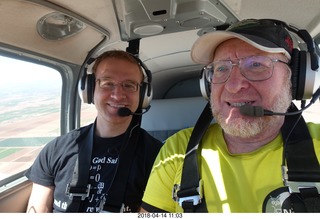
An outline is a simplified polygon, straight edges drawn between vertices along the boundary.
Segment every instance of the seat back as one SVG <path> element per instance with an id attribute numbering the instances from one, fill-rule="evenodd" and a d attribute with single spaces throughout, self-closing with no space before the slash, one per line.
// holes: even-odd
<path id="1" fill-rule="evenodd" d="M 170 99 L 153 99 L 151 102 L 151 108 L 147 113 L 142 116 L 142 122 L 141 127 L 147 131 L 153 136 L 161 141 L 163 141 L 173 134 L 182 129 L 194 126 L 199 117 L 207 102 L 202 96 L 200 97 L 174 98 Z"/>

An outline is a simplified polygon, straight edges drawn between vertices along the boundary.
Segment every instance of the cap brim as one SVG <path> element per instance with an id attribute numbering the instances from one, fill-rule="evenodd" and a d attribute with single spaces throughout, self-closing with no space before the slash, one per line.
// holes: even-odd
<path id="1" fill-rule="evenodd" d="M 260 50 L 271 53 L 283 53 L 289 59 L 291 58 L 290 54 L 286 50 L 267 40 L 263 38 L 251 35 L 244 35 L 246 34 L 241 35 L 233 32 L 221 31 L 217 31 L 213 32 L 207 33 L 197 39 L 193 45 L 191 51 L 191 57 L 194 62 L 200 64 L 208 64 L 212 62 L 214 53 L 216 49 L 219 45 L 225 41 L 233 38 L 237 38 L 255 47 Z"/>

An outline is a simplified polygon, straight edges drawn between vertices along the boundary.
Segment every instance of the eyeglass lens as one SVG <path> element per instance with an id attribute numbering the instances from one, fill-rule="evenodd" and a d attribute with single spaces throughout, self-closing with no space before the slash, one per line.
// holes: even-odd
<path id="1" fill-rule="evenodd" d="M 251 56 L 240 59 L 232 60 L 223 60 L 214 62 L 206 67 L 205 73 L 208 81 L 214 83 L 223 83 L 227 81 L 231 73 L 234 66 L 238 66 L 242 75 L 249 80 L 254 81 L 266 80 L 272 76 L 273 70 L 273 62 L 278 60 L 273 60 L 269 57 L 265 56 Z"/>

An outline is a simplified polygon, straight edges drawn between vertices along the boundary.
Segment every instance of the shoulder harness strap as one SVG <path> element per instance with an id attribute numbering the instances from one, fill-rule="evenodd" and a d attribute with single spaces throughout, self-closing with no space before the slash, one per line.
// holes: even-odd
<path id="1" fill-rule="evenodd" d="M 203 136 L 210 124 L 213 119 L 209 101 L 200 116 L 192 132 L 188 145 L 185 157 L 184 162 L 182 173 L 181 183 L 180 185 L 176 184 L 173 190 L 173 199 L 178 202 L 185 212 L 196 212 L 194 211 L 202 212 L 200 211 L 207 212 L 206 206 L 204 201 L 202 187 L 203 187 L 202 180 L 200 177 L 198 166 L 197 151 L 200 142 Z"/>
<path id="2" fill-rule="evenodd" d="M 86 136 L 84 141 L 79 142 L 79 151 L 74 169 L 73 175 L 71 183 L 67 185 L 65 194 L 69 197 L 69 201 L 67 207 L 66 212 L 79 212 L 80 206 L 83 200 L 89 196 L 90 192 L 90 184 L 88 183 L 88 179 L 89 173 L 93 142 L 93 138 L 95 126 L 95 122 L 89 130 L 85 130 L 81 134 L 81 136 L 88 132 Z"/>
<path id="3" fill-rule="evenodd" d="M 283 165 L 282 165 L 284 185 L 288 187 L 290 194 L 299 193 L 303 201 L 307 212 L 320 212 L 320 166 L 315 152 L 313 143 L 307 126 L 301 114 L 285 117 L 285 122 L 281 130 L 284 141 L 283 156 Z M 289 112 L 297 111 L 296 105 L 292 105 L 289 109 Z"/>

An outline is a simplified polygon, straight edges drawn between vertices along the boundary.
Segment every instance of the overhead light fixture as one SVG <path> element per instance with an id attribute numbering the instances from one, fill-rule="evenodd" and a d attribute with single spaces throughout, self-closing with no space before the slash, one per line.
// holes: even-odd
<path id="1" fill-rule="evenodd" d="M 161 25 L 157 24 L 149 24 L 145 25 L 137 27 L 134 28 L 133 31 L 135 34 L 143 36 L 148 36 L 155 35 L 161 33 L 164 29 L 165 28 Z"/>
<path id="2" fill-rule="evenodd" d="M 85 24 L 82 22 L 74 18 L 62 13 L 58 12 L 53 12 L 41 18 L 37 23 L 37 30 L 40 36 L 48 40 L 60 40 L 65 39 L 74 35 L 80 32 L 85 28 Z"/>

